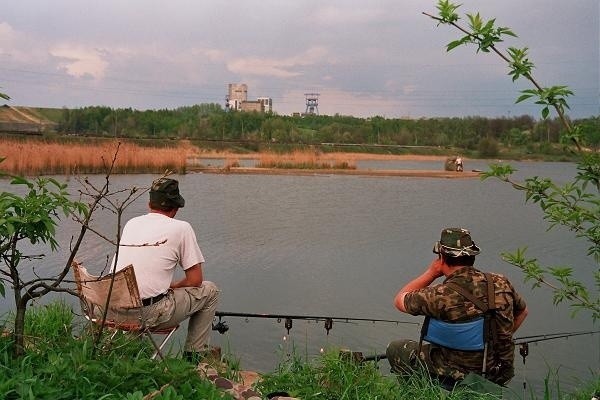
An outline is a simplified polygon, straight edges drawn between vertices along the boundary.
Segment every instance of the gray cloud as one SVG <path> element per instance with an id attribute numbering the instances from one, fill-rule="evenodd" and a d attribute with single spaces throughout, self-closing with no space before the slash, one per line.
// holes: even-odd
<path id="1" fill-rule="evenodd" d="M 447 26 L 436 27 L 435 22 L 421 12 L 436 13 L 436 2 L 417 0 L 376 0 L 368 2 L 345 0 L 291 2 L 278 0 L 254 1 L 175 0 L 167 3 L 156 0 L 85 2 L 74 0 L 21 0 L 4 9 L 0 18 L 0 87 L 12 96 L 11 104 L 36 106 L 71 107 L 101 104 L 117 107 L 152 108 L 175 107 L 202 102 L 223 103 L 228 83 L 243 82 L 249 84 L 249 97 L 268 96 L 273 98 L 275 111 L 281 114 L 304 110 L 304 92 L 320 92 L 320 113 L 335 114 L 402 116 L 539 115 L 538 107 L 530 104 L 514 104 L 519 89 L 528 88 L 526 84 L 512 83 L 501 60 L 491 54 L 476 54 L 475 48 L 460 48 L 446 54 L 445 45 L 460 36 L 459 32 Z M 542 85 L 568 85 L 577 95 L 570 99 L 572 117 L 599 115 L 600 70 L 599 39 L 599 4 L 597 0 L 568 2 L 541 0 L 490 2 L 463 0 L 460 12 L 480 12 L 485 19 L 496 18 L 498 24 L 512 28 L 520 37 L 507 39 L 503 46 L 530 47 L 530 57 L 537 67 L 534 73 Z"/>

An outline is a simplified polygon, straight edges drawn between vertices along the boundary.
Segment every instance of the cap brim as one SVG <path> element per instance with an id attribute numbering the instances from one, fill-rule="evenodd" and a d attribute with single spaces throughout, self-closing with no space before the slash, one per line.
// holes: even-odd
<path id="1" fill-rule="evenodd" d="M 182 208 L 184 207 L 185 203 L 185 202 L 184 198 L 180 195 L 179 194 L 178 198 L 174 199 L 173 200 L 177 207 Z"/>

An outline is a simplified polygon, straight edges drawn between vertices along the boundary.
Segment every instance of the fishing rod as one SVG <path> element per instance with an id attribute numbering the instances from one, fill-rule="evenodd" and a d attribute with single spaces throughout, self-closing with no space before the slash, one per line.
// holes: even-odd
<path id="1" fill-rule="evenodd" d="M 553 333 L 533 335 L 514 338 L 515 345 L 519 345 L 523 343 L 534 343 L 562 338 L 566 338 L 574 336 L 586 335 L 588 334 L 592 335 L 600 332 L 600 329 L 595 331 L 587 331 L 565 332 Z"/>
<path id="2" fill-rule="evenodd" d="M 519 346 L 519 352 L 522 357 L 524 362 L 529 353 L 529 344 L 558 339 L 584 335 L 591 335 L 600 333 L 600 329 L 595 331 L 587 331 L 565 332 L 542 334 L 519 337 L 513 339 L 515 346 Z M 387 358 L 386 354 L 377 354 L 369 356 L 363 357 L 360 360 L 364 362 L 369 361 L 378 361 Z"/>
<path id="3" fill-rule="evenodd" d="M 281 314 L 270 314 L 248 313 L 235 312 L 217 311 L 214 316 L 218 318 L 218 322 L 213 325 L 212 329 L 217 331 L 222 334 L 223 334 L 229 330 L 228 325 L 221 319 L 224 317 L 260 318 L 269 319 L 276 319 L 278 322 L 285 321 L 285 327 L 288 334 L 293 325 L 293 320 L 301 320 L 314 321 L 318 322 L 323 321 L 325 329 L 328 335 L 333 326 L 333 322 L 349 323 L 355 321 L 363 321 L 375 323 L 388 323 L 403 324 L 420 325 L 416 322 L 412 322 L 395 320 L 368 318 L 340 317 L 330 316 L 297 315 Z"/>
<path id="4" fill-rule="evenodd" d="M 514 339 L 513 340 L 515 345 L 519 347 L 519 353 L 522 357 L 524 365 L 526 358 L 529 354 L 529 343 L 536 343 L 545 341 L 571 337 L 576 336 L 600 333 L 600 329 L 595 331 L 564 332 L 559 333 L 555 333 L 545 334 L 526 336 Z"/>

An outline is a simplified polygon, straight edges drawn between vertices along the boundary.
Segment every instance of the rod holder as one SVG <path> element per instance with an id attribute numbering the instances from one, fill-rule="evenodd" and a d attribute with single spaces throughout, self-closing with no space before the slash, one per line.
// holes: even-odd
<path id="1" fill-rule="evenodd" d="M 325 321 L 325 327 L 324 325 L 327 335 L 329 335 L 329 333 L 332 328 L 333 323 L 333 319 L 331 318 L 326 318 Z"/>

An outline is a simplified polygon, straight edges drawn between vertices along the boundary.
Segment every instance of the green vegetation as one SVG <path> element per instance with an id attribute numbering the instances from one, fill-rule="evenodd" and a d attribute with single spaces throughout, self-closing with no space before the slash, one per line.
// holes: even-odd
<path id="1" fill-rule="evenodd" d="M 263 380 L 259 383 L 258 388 L 262 393 L 271 393 L 280 391 L 288 393 L 292 396 L 305 400 L 312 399 L 328 400 L 373 399 L 389 400 L 416 399 L 438 399 L 442 398 L 451 399 L 495 399 L 499 397 L 483 394 L 478 394 L 466 388 L 457 389 L 450 393 L 433 383 L 429 377 L 424 374 L 417 373 L 406 379 L 399 379 L 395 376 L 383 376 L 373 362 L 357 363 L 332 351 L 321 356 L 312 362 L 307 362 L 295 356 L 288 361 L 281 364 L 275 372 L 263 375 Z"/>
<path id="2" fill-rule="evenodd" d="M 560 142 L 563 126 L 560 119 L 545 119 L 538 121 L 528 115 L 497 118 L 472 117 L 456 118 L 431 118 L 413 119 L 373 117 L 364 119 L 350 116 L 309 115 L 302 117 L 282 116 L 270 113 L 265 114 L 254 112 L 227 112 L 217 104 L 200 104 L 169 110 L 149 110 L 117 109 L 101 106 L 87 107 L 79 109 L 63 109 L 59 116 L 47 109 L 38 111 L 58 123 L 58 134 L 114 137 L 134 139 L 178 139 L 183 138 L 202 142 L 202 147 L 238 146 L 249 151 L 269 150 L 290 152 L 292 146 L 312 146 L 324 143 L 364 145 L 360 148 L 342 147 L 343 151 L 377 152 L 394 153 L 406 152 L 408 146 L 413 153 L 423 146 L 431 153 L 437 148 L 459 148 L 463 155 L 473 157 L 529 158 L 534 154 L 540 154 L 561 159 L 569 158 L 569 153 L 564 152 Z M 576 122 L 586 128 L 581 131 L 589 146 L 596 149 L 600 148 L 600 135 L 597 128 L 600 124 L 600 118 L 596 117 Z"/>
<path id="3" fill-rule="evenodd" d="M 520 183 L 510 180 L 514 169 L 509 166 L 494 166 L 485 177 L 496 177 L 525 192 L 526 199 L 539 204 L 550 227 L 562 226 L 589 243 L 588 254 L 600 264 L 600 129 L 600 116 L 580 121 L 569 121 L 565 114 L 570 90 L 564 86 L 541 87 L 531 76 L 533 65 L 527 57 L 527 49 L 509 48 L 505 54 L 495 48 L 505 35 L 516 36 L 509 28 L 495 26 L 495 20 L 485 21 L 477 14 L 468 15 L 469 29 L 458 26 L 457 5 L 443 0 L 438 3 L 438 22 L 458 27 L 466 35 L 448 44 L 448 50 L 467 44 L 475 44 L 480 52 L 495 52 L 508 63 L 512 79 L 526 78 L 535 87 L 523 91 L 517 102 L 533 99 L 542 106 L 541 122 L 527 116 L 509 118 L 438 118 L 418 120 L 327 116 L 288 117 L 271 114 L 226 112 L 214 103 L 170 110 L 144 111 L 98 107 L 62 111 L 58 120 L 60 132 L 115 137 L 164 139 L 183 138 L 207 141 L 234 141 L 273 146 L 282 143 L 302 146 L 320 143 L 379 145 L 458 147 L 490 158 L 508 152 L 516 156 L 537 153 L 565 156 L 562 144 L 574 142 L 579 174 L 572 181 L 560 187 L 549 179 L 535 177 Z M 199 377 L 191 364 L 176 358 L 158 362 L 149 360 L 150 348 L 126 335 L 117 335 L 114 340 L 94 342 L 92 333 L 72 320 L 72 310 L 60 303 L 37 309 L 26 308 L 29 302 L 52 291 L 70 292 L 60 287 L 72 260 L 52 279 L 40 277 L 27 282 L 21 278 L 20 269 L 39 259 L 38 255 L 24 253 L 19 244 L 23 241 L 55 248 L 55 229 L 60 211 L 69 216 L 81 216 L 82 231 L 73 248 L 71 259 L 76 252 L 96 203 L 88 207 L 68 200 L 66 186 L 50 179 L 31 181 L 13 176 L 13 185 L 23 185 L 25 196 L 3 192 L 0 199 L 0 253 L 3 263 L 0 293 L 4 297 L 7 282 L 13 289 L 18 309 L 1 327 L 0 344 L 0 399 L 42 398 L 63 399 L 173 399 L 194 398 L 213 399 L 230 398 Z M 381 375 L 373 363 L 358 364 L 341 358 L 335 353 L 329 353 L 311 362 L 294 357 L 263 379 L 258 388 L 264 393 L 286 391 L 303 399 L 496 399 L 491 394 L 475 394 L 466 387 L 446 393 L 425 375 L 417 374 L 405 379 Z M 594 319 L 600 318 L 600 268 L 592 272 L 593 278 L 584 282 L 573 279 L 571 267 L 543 267 L 534 259 L 526 258 L 524 248 L 513 254 L 504 254 L 504 259 L 524 270 L 526 279 L 553 288 L 555 302 L 568 301 L 575 310 L 588 310 Z M 600 390 L 600 381 L 596 373 L 585 389 L 573 394 L 561 393 L 558 377 L 548 375 L 543 399 L 587 400 Z M 557 112 L 558 119 L 548 119 L 551 108 Z M 39 112 L 50 118 L 58 118 L 52 111 Z M 0 92 L 0 98 L 8 100 L 8 96 Z"/>
<path id="4" fill-rule="evenodd" d="M 80 332 L 72 332 L 72 326 L 77 327 L 77 321 L 73 321 L 71 308 L 61 303 L 53 303 L 47 306 L 28 309 L 26 321 L 27 355 L 14 360 L 11 355 L 14 344 L 9 336 L 0 336 L 0 399 L 118 399 L 141 400 L 145 398 L 162 399 L 230 399 L 231 397 L 219 391 L 208 381 L 200 378 L 193 365 L 181 359 L 171 357 L 163 362 L 149 360 L 153 350 L 147 341 L 136 340 L 126 334 L 119 334 L 112 341 L 105 340 L 101 349 L 93 356 L 92 334 L 84 326 Z"/>
<path id="5" fill-rule="evenodd" d="M 201 398 L 206 399 L 232 399 L 229 395 L 216 389 L 213 384 L 199 376 L 193 365 L 175 356 L 162 361 L 149 360 L 153 350 L 147 341 L 134 339 L 131 335 L 119 334 L 109 341 L 108 332 L 103 335 L 101 346 L 94 352 L 91 328 L 84 319 L 77 316 L 64 302 L 56 302 L 43 306 L 30 307 L 27 311 L 25 323 L 26 355 L 16 359 L 11 356 L 14 343 L 9 335 L 0 335 L 0 399 L 127 399 L 132 400 L 153 399 L 160 400 Z M 495 395 L 475 392 L 466 387 L 457 388 L 451 393 L 442 389 L 426 375 L 418 373 L 405 378 L 381 374 L 373 362 L 357 363 L 333 350 L 308 362 L 295 355 L 282 362 L 274 372 L 263 375 L 256 388 L 262 393 L 286 392 L 302 399 L 345 400 L 397 400 L 410 399 L 484 400 L 498 399 Z M 557 373 L 547 375 L 545 392 L 542 398 L 530 393 L 529 399 L 589 400 L 600 388 L 600 381 L 586 383 L 583 388 L 570 395 L 561 391 Z M 11 322 L 0 322 L 0 331 L 13 329 Z M 223 376 L 236 377 L 234 369 L 222 372 Z"/>
<path id="6" fill-rule="evenodd" d="M 0 260 L 0 295 L 5 296 L 5 287 L 7 283 L 12 290 L 16 305 L 16 311 L 14 325 L 15 355 L 22 355 L 24 351 L 24 318 L 28 304 L 33 300 L 39 298 L 52 291 L 63 291 L 59 286 L 66 275 L 70 261 L 60 274 L 50 277 L 36 277 L 28 280 L 24 278 L 24 269 L 34 267 L 35 262 L 44 257 L 38 253 L 39 249 L 31 246 L 36 244 L 47 245 L 51 250 L 55 250 L 58 244 L 55 238 L 57 224 L 61 212 L 66 217 L 73 215 L 84 215 L 89 209 L 82 203 L 70 200 L 66 185 L 51 178 L 38 178 L 34 182 L 18 176 L 10 176 L 12 185 L 23 188 L 27 193 L 22 195 L 6 192 L 0 193 Z M 79 242 L 75 241 L 73 247 L 78 248 Z"/>
<path id="7" fill-rule="evenodd" d="M 519 249 L 514 253 L 503 253 L 503 259 L 523 271 L 526 281 L 533 281 L 533 287 L 547 286 L 552 290 L 554 304 L 567 301 L 575 313 L 586 309 L 595 321 L 600 318 L 600 155 L 597 146 L 598 126 L 590 125 L 590 121 L 572 124 L 564 114 L 569 107 L 566 98 L 574 93 L 565 86 L 542 87 L 533 77 L 534 64 L 528 58 L 528 49 L 510 47 L 504 52 L 497 47 L 503 40 L 503 36 L 516 36 L 509 28 L 496 26 L 495 18 L 485 22 L 479 14 L 466 14 L 469 24 L 468 29 L 457 24 L 460 18 L 456 11 L 460 6 L 452 3 L 448 0 L 439 0 L 438 5 L 439 16 L 429 16 L 440 23 L 453 26 L 466 35 L 446 45 L 448 51 L 463 45 L 474 44 L 480 52 L 494 52 L 507 63 L 512 80 L 524 79 L 532 85 L 533 89 L 524 89 L 516 102 L 532 99 L 542 107 L 541 112 L 543 120 L 547 119 L 552 108 L 556 113 L 563 128 L 562 144 L 575 146 L 574 150 L 570 149 L 576 156 L 578 173 L 571 182 L 560 185 L 547 178 L 536 177 L 528 178 L 523 183 L 512 181 L 511 176 L 515 169 L 508 165 L 492 165 L 491 170 L 483 175 L 483 179 L 494 177 L 511 184 L 513 188 L 524 192 L 526 200 L 538 204 L 543 212 L 543 217 L 549 224 L 549 229 L 559 226 L 566 228 L 576 236 L 588 243 L 588 255 L 596 261 L 597 268 L 591 271 L 592 279 L 578 280 L 573 275 L 574 268 L 570 266 L 543 266 L 534 258 L 527 258 L 526 248 Z"/>

